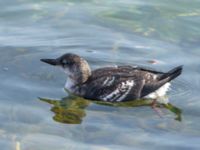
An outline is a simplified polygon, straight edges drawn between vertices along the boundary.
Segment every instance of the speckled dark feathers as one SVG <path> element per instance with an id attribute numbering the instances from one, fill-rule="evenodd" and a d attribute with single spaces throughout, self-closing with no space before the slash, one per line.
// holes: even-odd
<path id="1" fill-rule="evenodd" d="M 119 66 L 117 67 L 108 67 L 95 70 L 92 73 L 92 75 L 85 84 L 88 87 L 86 93 L 84 97 L 86 98 L 100 100 L 104 98 L 117 89 L 119 89 L 118 93 L 114 94 L 107 99 L 107 101 L 118 101 L 119 97 L 123 98 L 122 101 L 126 101 L 132 99 L 137 99 L 141 97 L 143 93 L 141 92 L 145 85 L 148 85 L 148 83 L 152 83 L 155 79 L 154 75 L 158 76 L 164 73 L 160 72 L 152 71 L 150 69 L 146 69 L 138 67 L 126 66 Z M 126 93 L 126 97 L 122 97 L 123 93 L 124 95 Z M 132 86 L 131 82 L 133 82 Z M 124 84 L 123 86 L 121 85 Z"/>
<path id="2" fill-rule="evenodd" d="M 85 93 L 85 98 L 100 100 L 111 101 L 118 101 L 120 97 L 121 97 L 127 92 L 128 92 L 126 96 L 121 100 L 125 101 L 131 99 L 129 98 L 136 99 L 140 97 L 141 90 L 143 86 L 143 80 L 138 78 L 135 76 L 126 76 L 121 74 L 117 74 L 116 72 L 116 74 L 105 76 L 99 77 L 101 78 L 96 78 L 95 80 L 91 80 L 87 83 L 86 83 L 88 88 L 86 94 Z M 107 96 L 112 93 L 113 93 L 113 92 L 115 93 L 111 96 Z M 133 86 L 131 86 L 132 81 L 134 82 Z"/>
<path id="3" fill-rule="evenodd" d="M 166 83 L 172 80 L 172 78 L 171 74 L 174 74 L 174 70 L 178 72 L 180 75 L 182 68 L 183 67 L 178 67 L 172 70 L 170 75 L 168 71 L 168 73 L 165 73 L 153 70 L 146 68 L 134 66 L 135 67 L 129 66 L 120 66 L 116 67 L 111 67 L 101 68 L 93 71 L 92 74 L 88 80 L 85 84 L 87 88 L 84 97 L 90 99 L 109 101 L 125 101 L 137 99 L 141 98 L 153 92 L 158 89 Z"/>

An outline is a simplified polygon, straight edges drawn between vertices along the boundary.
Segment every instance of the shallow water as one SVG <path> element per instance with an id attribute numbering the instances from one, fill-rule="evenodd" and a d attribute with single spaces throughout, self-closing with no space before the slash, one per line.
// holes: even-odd
<path id="1" fill-rule="evenodd" d="M 200 60 L 200 27 L 200 1 L 196 0 L 191 1 L 169 1 L 149 0 L 148 2 L 139 0 L 134 1 L 128 0 L 119 1 L 71 0 L 66 1 L 60 0 L 55 1 L 39 0 L 34 1 L 16 0 L 1 0 L 0 5 L 0 54 L 0 146 L 2 150 L 51 150 L 78 149 L 105 150 L 114 149 L 118 150 L 147 149 L 200 149 L 200 102 L 199 98 L 200 82 Z M 61 110 L 53 109 L 53 105 L 40 101 L 38 97 L 60 100 L 69 95 L 63 90 L 65 75 L 58 69 L 39 62 L 40 58 L 56 57 L 67 52 L 72 52 L 78 54 L 87 59 L 93 69 L 105 66 L 128 64 L 132 65 L 137 64 L 154 68 L 165 71 L 179 65 L 184 65 L 183 74 L 173 82 L 172 88 L 168 95 L 171 103 L 182 110 L 182 121 L 175 120 L 175 114 L 166 109 L 161 108 L 164 114 L 161 118 L 149 107 L 114 107 L 90 103 L 81 104 L 80 115 L 84 106 L 84 111 L 80 124 L 66 124 L 70 122 L 61 123 L 64 119 L 55 118 L 55 112 L 62 114 Z M 149 63 L 156 59 L 156 64 Z M 64 108 L 69 105 L 63 103 Z"/>

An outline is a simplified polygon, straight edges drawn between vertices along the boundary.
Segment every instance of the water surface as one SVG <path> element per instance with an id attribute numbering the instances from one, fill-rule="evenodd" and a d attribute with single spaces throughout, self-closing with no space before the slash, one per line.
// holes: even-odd
<path id="1" fill-rule="evenodd" d="M 200 82 L 200 45 L 200 17 L 199 0 L 187 1 L 180 0 L 170 1 L 149 0 L 148 2 L 139 0 L 134 1 L 128 0 L 119 1 L 71 0 L 58 0 L 54 1 L 40 0 L 33 1 L 17 0 L 1 0 L 0 5 L 0 54 L 0 144 L 1 150 L 46 150 L 87 149 L 96 150 L 107 150 L 114 149 L 118 150 L 149 149 L 200 149 L 200 116 L 200 102 L 199 98 Z M 183 74 L 173 82 L 172 90 L 168 94 L 171 103 L 182 110 L 182 121 L 175 120 L 175 114 L 166 109 L 162 109 L 164 114 L 161 119 L 150 107 L 113 107 L 91 103 L 86 107 L 85 102 L 81 110 L 84 106 L 83 117 L 79 124 L 72 124 L 62 123 L 54 118 L 55 112 L 50 110 L 53 106 L 39 100 L 38 97 L 49 98 L 53 100 L 60 100 L 69 95 L 63 90 L 65 75 L 58 69 L 39 62 L 40 58 L 56 57 L 68 52 L 72 52 L 78 54 L 87 59 L 93 69 L 105 66 L 130 64 L 129 65 L 139 64 L 165 71 L 181 64 L 185 66 Z M 156 59 L 156 64 L 148 63 Z"/>

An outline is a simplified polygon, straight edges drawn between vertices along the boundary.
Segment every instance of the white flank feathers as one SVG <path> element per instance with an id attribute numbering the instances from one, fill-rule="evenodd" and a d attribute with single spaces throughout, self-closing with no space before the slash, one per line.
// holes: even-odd
<path id="1" fill-rule="evenodd" d="M 157 90 L 155 92 L 151 93 L 144 97 L 147 98 L 154 99 L 165 96 L 167 91 L 169 90 L 171 84 L 169 83 L 167 83 L 165 84 Z"/>

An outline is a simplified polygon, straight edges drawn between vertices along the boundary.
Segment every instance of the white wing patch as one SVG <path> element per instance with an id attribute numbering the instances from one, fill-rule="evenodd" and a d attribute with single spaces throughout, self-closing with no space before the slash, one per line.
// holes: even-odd
<path id="1" fill-rule="evenodd" d="M 153 75 L 153 80 L 156 80 L 157 79 L 157 75 Z"/>
<path id="2" fill-rule="evenodd" d="M 145 82 L 149 83 L 153 81 L 150 80 L 156 80 L 157 79 L 157 75 L 149 73 L 148 72 L 145 76 L 145 78 L 148 80 Z"/>
<path id="3" fill-rule="evenodd" d="M 126 81 L 125 84 L 123 81 L 122 86 L 124 88 L 128 87 L 128 88 L 125 93 L 123 93 L 121 97 L 116 100 L 117 102 L 118 100 L 118 102 L 123 100 L 127 95 L 130 91 L 134 85 L 134 81 L 132 80 L 128 81 L 130 80 Z"/>
<path id="4" fill-rule="evenodd" d="M 112 101 L 113 101 L 111 98 L 118 96 L 120 93 L 119 89 L 117 89 L 111 93 L 110 94 L 105 96 L 106 97 L 103 97 L 101 98 L 105 101 L 109 101 L 107 100 Z"/>
<path id="5" fill-rule="evenodd" d="M 109 94 L 105 96 L 101 97 L 104 101 L 118 101 L 118 102 L 123 100 L 127 96 L 134 85 L 134 81 L 132 80 L 128 80 L 126 81 L 121 83 L 114 91 Z"/>
<path id="6" fill-rule="evenodd" d="M 103 83 L 103 85 L 109 86 L 112 85 L 113 81 L 114 83 L 115 77 L 113 76 L 112 78 L 108 77 L 106 79 Z"/>
<path id="7" fill-rule="evenodd" d="M 104 80 L 103 85 L 106 85 L 107 81 L 108 83 L 109 78 L 107 77 L 105 81 Z"/>

